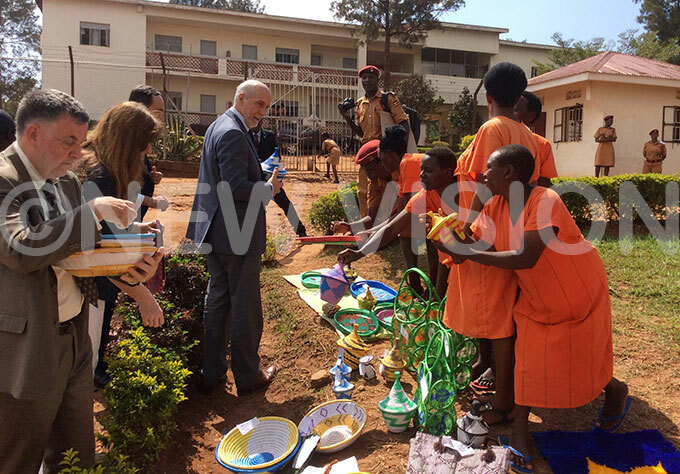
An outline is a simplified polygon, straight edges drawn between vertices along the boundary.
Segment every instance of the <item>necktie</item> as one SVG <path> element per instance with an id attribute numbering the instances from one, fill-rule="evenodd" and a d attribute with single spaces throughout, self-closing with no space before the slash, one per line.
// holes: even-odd
<path id="1" fill-rule="evenodd" d="M 251 132 L 252 137 L 256 147 L 259 145 L 259 134 L 255 132 Z"/>
<path id="2" fill-rule="evenodd" d="M 60 214 L 58 203 L 58 198 L 57 189 L 53 180 L 47 180 L 41 189 L 43 195 L 48 205 L 48 221 L 57 218 Z M 73 277 L 84 296 L 86 301 L 96 307 L 98 307 L 98 290 L 94 278 L 89 278 Z"/>

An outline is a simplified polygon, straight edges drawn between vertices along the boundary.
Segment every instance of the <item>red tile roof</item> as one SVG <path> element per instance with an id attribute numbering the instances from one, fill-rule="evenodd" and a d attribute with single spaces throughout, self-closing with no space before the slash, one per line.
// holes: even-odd
<path id="1" fill-rule="evenodd" d="M 680 66 L 636 56 L 611 51 L 602 53 L 533 78 L 528 81 L 529 85 L 533 85 L 577 75 L 584 73 L 593 73 L 663 79 L 676 80 L 680 81 Z"/>

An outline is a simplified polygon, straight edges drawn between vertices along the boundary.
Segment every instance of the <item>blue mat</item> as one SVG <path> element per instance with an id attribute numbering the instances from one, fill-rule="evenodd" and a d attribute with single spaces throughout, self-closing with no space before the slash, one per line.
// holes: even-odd
<path id="1" fill-rule="evenodd" d="M 589 432 L 576 432 L 548 431 L 531 433 L 535 440 L 541 455 L 545 458 L 552 470 L 557 474 L 575 474 L 588 472 L 587 458 L 598 464 L 624 472 L 642 466 L 656 466 L 660 461 L 667 473 L 680 473 L 680 452 L 656 430 L 648 430 L 625 433 L 609 433 L 599 430 L 594 430 Z"/>

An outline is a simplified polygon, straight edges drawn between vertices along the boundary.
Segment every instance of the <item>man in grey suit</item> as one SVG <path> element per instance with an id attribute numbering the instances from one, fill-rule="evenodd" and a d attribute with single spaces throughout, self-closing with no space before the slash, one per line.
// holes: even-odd
<path id="1" fill-rule="evenodd" d="M 202 375 L 202 389 L 206 393 L 225 379 L 227 370 L 226 355 L 227 345 L 230 341 L 232 370 L 239 396 L 264 388 L 271 382 L 277 370 L 276 365 L 261 369 L 258 352 L 263 326 L 260 281 L 261 256 L 265 249 L 266 230 L 265 209 L 267 203 L 281 190 L 276 172 L 265 184 L 255 144 L 249 131 L 256 126 L 266 114 L 271 102 L 270 90 L 259 81 L 250 80 L 242 83 L 237 87 L 233 106 L 218 118 L 208 129 L 205 136 L 197 188 L 187 235 L 207 256 L 207 264 L 210 277 L 205 306 Z"/>
<path id="2" fill-rule="evenodd" d="M 87 202 L 83 200 L 79 179 L 68 170 L 81 155 L 81 145 L 88 131 L 88 115 L 77 101 L 63 92 L 51 90 L 35 90 L 27 94 L 20 102 L 17 113 L 17 140 L 0 154 L 0 473 L 23 474 L 38 472 L 44 460 L 44 473 L 56 473 L 64 451 L 70 448 L 78 450 L 82 466 L 91 466 L 94 461 L 92 349 L 88 333 L 88 303 L 96 300 L 96 287 L 91 279 L 77 279 L 57 266 L 58 262 L 76 252 L 92 249 L 99 236 L 98 221 L 107 220 L 120 227 L 128 227 L 136 215 L 133 203 L 111 197 L 99 197 Z M 161 254 L 144 260 L 120 279 L 133 286 L 154 274 Z"/>

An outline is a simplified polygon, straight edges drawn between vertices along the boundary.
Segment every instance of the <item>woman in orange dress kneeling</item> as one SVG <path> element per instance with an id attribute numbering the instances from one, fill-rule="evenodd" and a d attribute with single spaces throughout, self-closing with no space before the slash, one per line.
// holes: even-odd
<path id="1" fill-rule="evenodd" d="M 503 440 L 514 452 L 512 467 L 518 472 L 532 472 L 528 452 L 528 417 L 532 407 L 555 408 L 570 408 L 584 405 L 594 400 L 604 389 L 605 403 L 595 427 L 611 431 L 618 429 L 630 405 L 626 384 L 613 378 L 611 312 L 605 268 L 597 251 L 583 236 L 557 193 L 547 188 L 528 185 L 533 172 L 534 160 L 529 150 L 520 145 L 509 145 L 499 149 L 490 156 L 485 177 L 486 184 L 493 194 L 472 226 L 475 239 L 468 239 L 469 246 L 454 244 L 449 248 L 439 245 L 440 250 L 450 253 L 455 263 L 470 260 L 489 266 L 513 270 L 517 277 L 520 290 L 513 312 L 516 329 L 514 381 L 515 412 L 512 440 Z"/>

